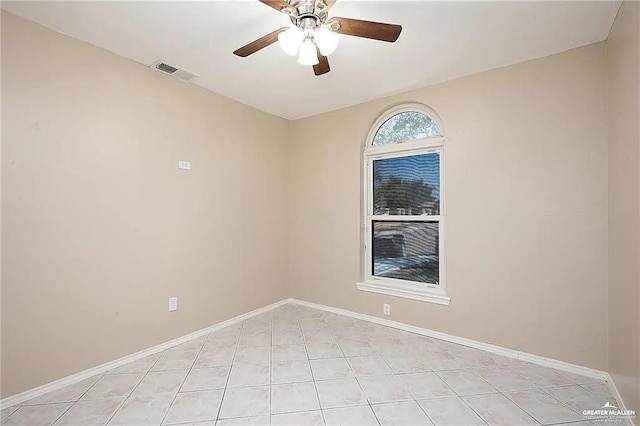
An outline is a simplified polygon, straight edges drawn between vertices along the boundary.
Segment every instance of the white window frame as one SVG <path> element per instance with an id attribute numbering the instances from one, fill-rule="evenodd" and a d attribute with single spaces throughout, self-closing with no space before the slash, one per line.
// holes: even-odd
<path id="1" fill-rule="evenodd" d="M 363 219 L 364 223 L 363 244 L 364 279 L 356 285 L 357 289 L 372 292 L 446 305 L 450 305 L 450 299 L 447 295 L 446 287 L 445 248 L 445 229 L 446 199 L 444 166 L 445 162 L 445 141 L 444 130 L 440 119 L 432 109 L 422 104 L 416 103 L 406 103 L 392 107 L 379 116 L 372 125 L 367 137 L 363 155 L 364 209 Z M 387 220 L 426 222 L 437 222 L 439 226 L 439 285 L 434 285 L 418 282 L 373 276 L 372 271 L 372 222 L 381 218 Z M 440 215 L 407 215 L 401 216 L 373 215 L 373 161 L 381 159 L 420 155 L 420 154 L 438 153 L 440 157 Z M 401 143 L 396 143 L 373 146 L 373 140 L 378 130 L 389 118 L 404 112 L 418 112 L 426 115 L 435 122 L 442 136 L 425 138 Z"/>

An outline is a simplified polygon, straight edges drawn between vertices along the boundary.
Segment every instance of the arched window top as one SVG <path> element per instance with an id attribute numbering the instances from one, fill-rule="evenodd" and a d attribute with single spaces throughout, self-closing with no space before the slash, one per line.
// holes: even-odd
<path id="1" fill-rule="evenodd" d="M 442 124 L 436 113 L 427 106 L 417 103 L 406 103 L 391 107 L 377 118 L 369 129 L 363 153 L 363 214 L 364 226 L 362 250 L 363 258 L 363 281 L 357 284 L 357 289 L 447 305 L 451 301 L 447 295 L 445 279 L 445 251 L 444 224 L 446 209 L 445 205 L 444 174 L 445 139 Z"/>
<path id="2" fill-rule="evenodd" d="M 442 127 L 439 123 L 439 120 L 433 111 L 421 104 L 405 104 L 390 109 L 379 118 L 374 125 L 372 131 L 375 131 L 370 144 L 374 146 L 403 143 L 415 140 L 439 137 L 443 137 Z"/>

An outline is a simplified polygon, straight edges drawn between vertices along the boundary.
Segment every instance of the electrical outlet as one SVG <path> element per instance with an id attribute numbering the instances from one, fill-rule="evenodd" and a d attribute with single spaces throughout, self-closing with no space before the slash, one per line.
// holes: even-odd
<path id="1" fill-rule="evenodd" d="M 184 170 L 191 170 L 191 163 L 188 161 L 178 161 L 178 168 Z"/>
<path id="2" fill-rule="evenodd" d="M 175 311 L 178 309 L 178 298 L 176 297 L 171 297 L 170 299 L 169 297 L 168 309 L 170 312 Z"/>
<path id="3" fill-rule="evenodd" d="M 390 315 L 390 304 L 383 304 L 383 314 L 386 315 Z"/>

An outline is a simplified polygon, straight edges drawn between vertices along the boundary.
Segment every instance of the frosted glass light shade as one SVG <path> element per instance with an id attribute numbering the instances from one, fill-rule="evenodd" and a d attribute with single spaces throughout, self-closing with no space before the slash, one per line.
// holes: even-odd
<path id="1" fill-rule="evenodd" d="M 303 42 L 304 38 L 304 34 L 302 30 L 296 27 L 292 27 L 278 34 L 278 42 L 281 47 L 288 55 L 292 56 L 296 56 Z"/>
<path id="2" fill-rule="evenodd" d="M 336 49 L 339 43 L 339 35 L 335 32 L 326 27 L 321 27 L 315 30 L 314 38 L 317 45 L 322 55 L 327 56 L 333 53 Z"/>
<path id="3" fill-rule="evenodd" d="M 319 63 L 316 46 L 313 41 L 308 37 L 302 44 L 300 48 L 299 54 L 298 63 L 302 65 L 315 65 Z"/>

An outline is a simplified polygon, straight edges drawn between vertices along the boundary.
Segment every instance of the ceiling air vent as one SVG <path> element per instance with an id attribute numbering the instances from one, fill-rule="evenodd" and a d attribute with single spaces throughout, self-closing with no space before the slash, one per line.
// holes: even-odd
<path id="1" fill-rule="evenodd" d="M 198 77 L 198 75 L 183 69 L 170 65 L 163 61 L 158 61 L 151 66 L 151 67 L 161 72 L 172 76 L 184 81 L 190 81 Z"/>

